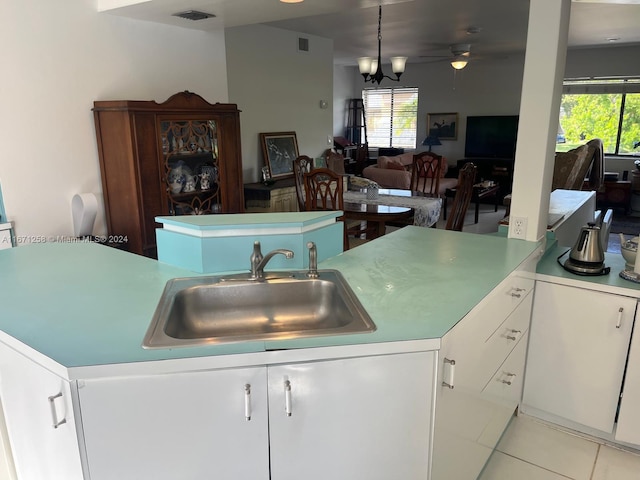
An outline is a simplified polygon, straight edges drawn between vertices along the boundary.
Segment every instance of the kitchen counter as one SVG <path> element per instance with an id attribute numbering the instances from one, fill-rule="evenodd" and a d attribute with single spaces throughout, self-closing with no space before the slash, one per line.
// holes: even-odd
<path id="1" fill-rule="evenodd" d="M 566 271 L 557 261 L 558 257 L 572 247 L 555 245 L 548 249 L 538 264 L 536 274 L 536 279 L 545 281 L 595 290 L 605 292 L 625 295 L 640 298 L 640 284 L 622 278 L 618 275 L 625 268 L 625 261 L 620 253 L 605 252 L 605 265 L 611 268 L 610 274 L 606 275 L 593 276 L 579 275 Z M 560 261 L 565 261 L 569 254 L 568 252 Z"/>
<path id="2" fill-rule="evenodd" d="M 537 248 L 535 243 L 496 237 L 416 227 L 407 227 L 322 262 L 318 267 L 340 270 L 377 326 L 374 333 L 320 337 L 286 341 L 250 342 L 222 345 L 152 350 L 142 349 L 141 343 L 166 282 L 171 278 L 197 275 L 192 272 L 104 246 L 88 243 L 52 243 L 26 246 L 0 252 L 0 290 L 2 294 L 2 315 L 0 319 L 0 340 L 35 359 L 64 378 L 87 378 L 87 371 L 71 372 L 87 367 L 151 362 L 157 364 L 159 360 L 184 359 L 287 350 L 416 341 L 431 341 L 432 347 L 438 348 L 440 338 L 462 318 Z"/>

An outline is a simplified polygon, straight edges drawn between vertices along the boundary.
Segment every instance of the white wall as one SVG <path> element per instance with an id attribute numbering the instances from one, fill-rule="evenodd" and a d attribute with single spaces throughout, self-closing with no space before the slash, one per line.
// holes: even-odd
<path id="1" fill-rule="evenodd" d="M 245 183 L 260 180 L 259 172 L 264 163 L 259 138 L 260 132 L 296 132 L 300 154 L 316 158 L 333 145 L 333 41 L 328 39 L 262 25 L 226 29 L 226 39 L 229 98 L 232 103 L 237 103 L 241 111 L 243 174 Z M 298 37 L 309 38 L 310 52 L 298 52 Z M 319 104 L 322 99 L 328 103 L 327 109 L 321 109 Z"/>
<path id="2" fill-rule="evenodd" d="M 2 1 L 0 8 L 0 42 L 3 46 L 3 65 L 0 83 L 0 143 L 3 147 L 0 156 L 0 176 L 7 214 L 19 236 L 40 236 L 73 235 L 70 204 L 73 195 L 80 192 L 101 193 L 100 176 L 92 108 L 94 100 L 122 99 L 163 101 L 178 91 L 191 90 L 211 102 L 228 102 L 224 36 L 222 32 L 208 33 L 131 20 L 103 13 L 97 14 L 94 2 L 83 0 L 53 2 L 49 0 Z M 94 233 L 105 234 L 104 215 L 100 213 Z"/>

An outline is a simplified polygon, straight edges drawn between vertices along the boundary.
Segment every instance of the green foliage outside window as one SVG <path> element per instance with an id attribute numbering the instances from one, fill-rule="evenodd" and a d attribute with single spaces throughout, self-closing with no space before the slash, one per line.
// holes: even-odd
<path id="1" fill-rule="evenodd" d="M 596 94 L 565 94 L 562 98 L 560 117 L 560 124 L 564 132 L 566 143 L 558 144 L 556 150 L 565 151 L 594 138 L 599 138 L 603 141 L 605 153 L 620 155 L 640 155 L 640 147 L 633 148 L 640 140 L 640 94 L 604 93 Z M 621 110 L 623 114 L 621 119 Z"/>

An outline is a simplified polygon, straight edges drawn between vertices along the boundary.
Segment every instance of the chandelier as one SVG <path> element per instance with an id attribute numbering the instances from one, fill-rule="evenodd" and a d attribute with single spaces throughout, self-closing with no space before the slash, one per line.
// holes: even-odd
<path id="1" fill-rule="evenodd" d="M 393 78 L 384 74 L 382 70 L 381 59 L 381 28 L 382 6 L 379 6 L 378 27 L 378 55 L 377 60 L 370 57 L 362 57 L 358 58 L 359 71 L 363 76 L 365 82 L 369 82 L 380 84 L 383 79 L 387 78 L 393 81 L 399 81 L 401 75 L 404 71 L 407 57 L 390 57 L 393 72 L 397 78 Z"/>

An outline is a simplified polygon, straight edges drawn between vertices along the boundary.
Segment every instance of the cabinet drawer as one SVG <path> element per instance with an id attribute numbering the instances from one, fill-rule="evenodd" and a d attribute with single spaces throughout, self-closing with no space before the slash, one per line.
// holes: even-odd
<path id="1" fill-rule="evenodd" d="M 527 343 L 526 339 L 522 339 L 513 350 L 482 391 L 481 397 L 494 406 L 493 414 L 479 438 L 479 443 L 491 448 L 495 447 L 508 424 L 521 398 L 524 378 L 524 371 Z"/>
<path id="2" fill-rule="evenodd" d="M 481 338 L 488 339 L 511 313 L 527 298 L 531 298 L 530 295 L 534 288 L 535 283 L 533 279 L 520 277 L 515 275 L 506 279 L 493 290 L 471 313 L 479 316 L 478 323 L 482 325 L 482 330 L 477 331 Z"/>
<path id="3" fill-rule="evenodd" d="M 444 357 L 455 362 L 455 377 L 456 385 L 479 393 L 514 348 L 521 338 L 525 337 L 528 329 L 531 309 L 532 295 L 528 294 L 518 299 L 520 303 L 510 315 L 498 319 L 498 324 L 492 319 L 493 328 L 490 332 L 483 323 L 484 318 L 473 318 L 473 324 L 464 323 L 463 328 L 454 329 L 455 337 L 452 348 L 447 348 L 442 351 Z"/>
<path id="4" fill-rule="evenodd" d="M 527 341 L 523 338 L 517 345 L 498 369 L 482 391 L 482 395 L 486 397 L 509 406 L 512 413 L 520 400 L 522 391 Z"/>
<path id="5" fill-rule="evenodd" d="M 519 341 L 524 338 L 526 341 L 526 336 L 529 326 L 533 295 L 527 295 L 521 303 L 495 331 L 486 341 L 483 355 L 479 360 L 480 368 L 483 373 L 492 375 L 505 360 L 519 342 L 527 344 Z M 488 380 L 488 376 L 484 376 L 484 381 Z"/>

